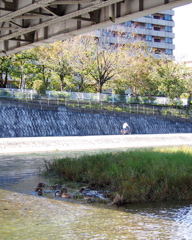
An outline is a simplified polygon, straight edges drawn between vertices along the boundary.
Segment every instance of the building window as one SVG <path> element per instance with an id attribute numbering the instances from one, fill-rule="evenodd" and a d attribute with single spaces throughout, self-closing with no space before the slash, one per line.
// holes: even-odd
<path id="1" fill-rule="evenodd" d="M 152 36 L 150 35 L 146 35 L 145 38 L 146 41 L 152 41 Z"/>
<path id="2" fill-rule="evenodd" d="M 172 27 L 169 26 L 165 26 L 165 31 L 168 32 L 172 32 Z"/>
<path id="3" fill-rule="evenodd" d="M 105 29 L 103 31 L 103 35 L 108 36 L 110 35 L 110 31 L 109 31 Z"/>
<path id="4" fill-rule="evenodd" d="M 146 27 L 145 25 L 146 29 L 152 29 L 152 24 L 150 23 L 146 23 Z"/>
<path id="5" fill-rule="evenodd" d="M 161 42 L 161 39 L 158 38 L 154 38 L 154 42 Z"/>
<path id="6" fill-rule="evenodd" d="M 155 32 L 156 31 L 160 31 L 162 29 L 159 27 L 154 27 Z"/>
<path id="7" fill-rule="evenodd" d="M 156 19 L 160 19 L 160 16 L 158 15 L 154 15 L 153 18 Z"/>
<path id="8" fill-rule="evenodd" d="M 165 40 L 166 43 L 172 44 L 172 38 L 166 37 Z"/>
<path id="9" fill-rule="evenodd" d="M 131 34 L 130 33 L 126 33 L 125 36 L 125 38 L 130 38 L 131 36 Z"/>
<path id="10" fill-rule="evenodd" d="M 131 26 L 132 22 L 131 21 L 127 21 L 126 23 L 125 21 L 125 26 L 128 26 L 126 27 Z"/>
<path id="11" fill-rule="evenodd" d="M 172 16 L 170 15 L 165 14 L 163 18 L 163 20 L 166 20 L 171 21 L 172 20 Z"/>
<path id="12" fill-rule="evenodd" d="M 165 54 L 168 55 L 172 55 L 172 50 L 170 49 L 165 49 Z"/>

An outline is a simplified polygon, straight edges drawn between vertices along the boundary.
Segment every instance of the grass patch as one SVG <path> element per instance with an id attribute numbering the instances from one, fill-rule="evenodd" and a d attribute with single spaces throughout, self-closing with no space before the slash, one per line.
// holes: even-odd
<path id="1" fill-rule="evenodd" d="M 120 152 L 104 153 L 92 155 L 86 155 L 76 158 L 71 158 L 67 157 L 62 159 L 54 160 L 54 163 L 46 163 L 46 174 L 53 174 L 63 181 L 83 183 L 92 188 L 101 189 L 103 188 L 108 189 L 114 193 L 113 197 L 117 194 L 120 198 L 122 202 L 128 203 L 173 200 L 192 200 L 192 148 L 188 147 L 182 147 L 178 148 L 165 148 L 153 149 L 135 150 L 124 152 Z"/>

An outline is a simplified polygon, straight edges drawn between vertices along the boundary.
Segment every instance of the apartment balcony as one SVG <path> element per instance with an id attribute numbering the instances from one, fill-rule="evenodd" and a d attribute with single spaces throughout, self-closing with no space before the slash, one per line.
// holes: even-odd
<path id="1" fill-rule="evenodd" d="M 159 59 L 163 57 L 161 56 L 167 56 L 169 60 L 170 60 L 174 61 L 175 59 L 176 58 L 172 55 L 168 55 L 163 52 L 160 54 L 153 54 L 153 55 L 155 59 Z"/>
<path id="2" fill-rule="evenodd" d="M 134 33 L 140 35 L 148 35 L 160 37 L 164 37 L 175 38 L 175 33 L 171 32 L 168 32 L 164 30 L 163 29 L 159 31 L 147 29 L 143 26 L 144 27 L 140 26 L 139 26 L 135 28 L 123 26 L 121 26 L 115 25 L 117 26 L 112 26 L 114 27 L 109 30 L 112 31 L 116 31 L 120 33 L 122 32 L 129 33 Z M 97 33 L 98 36 L 102 34 L 101 33 Z"/>
<path id="3" fill-rule="evenodd" d="M 100 38 L 101 42 L 107 43 L 118 44 L 126 44 L 124 43 L 128 42 L 128 40 L 124 38 L 119 37 L 107 36 L 103 36 Z"/>
<path id="4" fill-rule="evenodd" d="M 163 42 L 146 42 L 149 47 L 152 48 L 165 49 L 169 49 L 174 50 L 175 49 L 175 45 L 174 44 L 170 44 Z"/>
<path id="5" fill-rule="evenodd" d="M 168 26 L 173 27 L 175 26 L 174 21 L 170 21 L 166 20 L 157 19 L 145 17 L 140 17 L 142 18 L 138 18 L 133 20 L 134 22 L 143 23 L 150 23 L 155 25 L 164 26 Z"/>
<path id="6" fill-rule="evenodd" d="M 140 27 L 132 29 L 131 33 L 132 32 L 140 35 L 148 35 L 160 37 L 164 37 L 175 38 L 175 33 L 171 32 L 167 32 L 163 30 L 161 31 L 157 31 L 144 28 L 138 28 Z M 128 27 L 126 27 L 127 29 L 125 29 L 125 32 L 129 32 L 128 31 Z M 130 33 L 130 28 L 129 31 Z"/>
<path id="7" fill-rule="evenodd" d="M 170 9 L 172 10 L 168 10 L 160 12 L 158 13 L 165 14 L 166 14 L 174 16 L 174 10 Z"/>
<path id="8" fill-rule="evenodd" d="M 124 44 L 129 42 L 133 42 L 136 40 L 129 38 L 124 38 L 108 36 L 106 37 L 107 36 L 103 36 L 100 38 L 101 42 L 113 44 Z M 166 43 L 162 41 L 163 42 L 145 41 L 150 48 L 156 48 L 165 49 L 169 49 L 173 50 L 175 49 L 175 45 L 173 44 Z"/>

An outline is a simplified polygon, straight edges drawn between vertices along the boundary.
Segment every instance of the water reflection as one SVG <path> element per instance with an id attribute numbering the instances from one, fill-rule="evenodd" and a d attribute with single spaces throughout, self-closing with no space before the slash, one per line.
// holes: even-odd
<path id="1" fill-rule="evenodd" d="M 47 198 L 37 197 L 34 188 L 38 182 L 44 182 L 48 185 L 50 184 L 48 179 L 44 179 L 40 174 L 44 168 L 44 160 L 48 160 L 60 157 L 64 155 L 74 155 L 85 154 L 82 152 L 65 153 L 57 152 L 52 153 L 33 154 L 17 155 L 0 155 L 0 188 L 13 191 L 13 195 L 10 196 L 10 202 L 14 196 L 14 201 L 18 200 L 21 205 L 20 211 L 15 212 L 9 215 L 9 211 L 5 211 L 5 209 L 11 209 L 11 206 L 4 207 L 5 214 L 0 210 L 0 215 L 3 219 L 1 226 L 3 230 L 0 234 L 1 239 L 29 239 L 26 235 L 29 231 L 32 235 L 31 239 L 114 239 L 157 239 L 192 240 L 192 204 L 188 202 L 179 202 L 147 204 L 139 204 L 129 205 L 122 207 L 118 207 L 100 204 L 88 204 L 82 201 L 78 204 L 68 202 L 60 201 L 50 192 L 44 193 Z M 25 218 L 25 225 L 29 225 L 29 229 L 23 230 L 23 234 L 18 234 L 18 229 L 22 229 L 23 215 Z M 22 197 L 15 192 L 27 194 Z M 31 195 L 35 198 L 30 199 L 27 195 Z M 38 236 L 42 233 L 43 237 Z M 16 216 L 16 221 L 13 216 Z M 9 235 L 6 235 L 8 230 Z"/>

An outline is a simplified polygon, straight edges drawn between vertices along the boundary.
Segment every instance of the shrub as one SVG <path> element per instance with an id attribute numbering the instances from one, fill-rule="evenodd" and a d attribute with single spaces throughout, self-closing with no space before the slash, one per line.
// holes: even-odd
<path id="1" fill-rule="evenodd" d="M 8 91 L 4 89 L 1 89 L 0 92 L 0 96 L 3 97 L 11 97 L 11 93 Z"/>
<path id="2" fill-rule="evenodd" d="M 41 94 L 45 94 L 46 88 L 45 83 L 41 80 L 35 80 L 33 83 L 33 89 L 37 91 L 37 93 Z"/>

